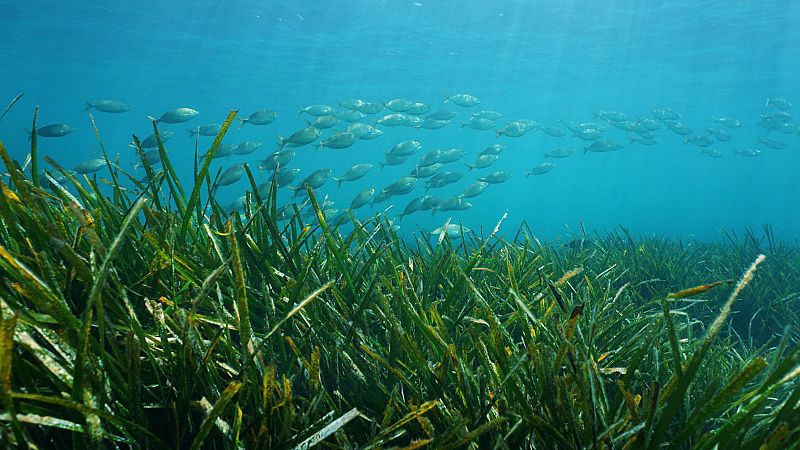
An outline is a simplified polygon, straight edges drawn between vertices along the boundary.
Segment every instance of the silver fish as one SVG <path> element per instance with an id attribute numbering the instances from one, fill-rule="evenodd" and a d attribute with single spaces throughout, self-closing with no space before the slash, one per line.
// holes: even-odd
<path id="1" fill-rule="evenodd" d="M 433 130 L 442 128 L 450 123 L 449 120 L 438 120 L 430 118 L 427 118 L 415 127 L 422 129 L 428 129 Z"/>
<path id="2" fill-rule="evenodd" d="M 387 154 L 383 162 L 379 163 L 382 170 L 386 166 L 395 166 L 405 163 L 409 156 L 401 156 L 397 155 Z"/>
<path id="3" fill-rule="evenodd" d="M 221 124 L 209 124 L 205 125 L 199 126 L 195 129 L 187 129 L 189 139 L 193 138 L 198 135 L 202 136 L 213 137 L 217 136 L 221 128 Z"/>
<path id="4" fill-rule="evenodd" d="M 418 128 L 424 121 L 422 118 L 415 116 L 406 115 L 406 116 L 402 124 L 402 126 Z"/>
<path id="5" fill-rule="evenodd" d="M 420 102 L 415 102 L 404 112 L 411 115 L 420 115 L 428 113 L 431 109 L 430 106 Z"/>
<path id="6" fill-rule="evenodd" d="M 781 150 L 787 148 L 788 144 L 782 141 L 771 139 L 764 137 L 758 137 L 758 143 L 763 145 L 771 149 Z"/>
<path id="7" fill-rule="evenodd" d="M 350 204 L 350 208 L 354 210 L 362 207 L 369 203 L 373 196 L 375 192 L 375 188 L 370 188 L 362 191 L 354 197 Z"/>
<path id="8" fill-rule="evenodd" d="M 455 148 L 450 148 L 452 149 L 442 150 L 440 154 L 439 162 L 443 163 L 443 164 L 455 162 L 461 159 L 465 155 L 465 151 L 463 149 Z"/>
<path id="9" fill-rule="evenodd" d="M 423 196 L 423 199 L 420 205 L 420 211 L 435 210 L 438 206 L 441 201 L 441 199 L 437 197 L 433 196 Z"/>
<path id="10" fill-rule="evenodd" d="M 509 137 L 519 137 L 523 136 L 526 132 L 530 130 L 532 127 L 520 122 L 510 122 L 501 130 L 495 130 L 496 134 L 496 138 L 498 138 L 502 135 Z"/>
<path id="11" fill-rule="evenodd" d="M 425 186 L 426 192 L 432 188 L 440 188 L 456 182 L 463 178 L 464 174 L 460 172 L 445 172 L 436 174 L 425 182 Z"/>
<path id="12" fill-rule="evenodd" d="M 357 107 L 356 109 L 361 112 L 367 114 L 376 114 L 381 112 L 385 107 L 383 103 L 365 102 L 362 105 Z"/>
<path id="13" fill-rule="evenodd" d="M 433 230 L 429 234 L 435 237 L 442 235 L 444 233 L 449 239 L 453 240 L 462 238 L 462 235 L 467 236 L 471 231 L 470 229 L 461 225 L 451 223 L 444 226 L 439 227 Z"/>
<path id="14" fill-rule="evenodd" d="M 111 113 L 121 113 L 126 112 L 131 110 L 131 107 L 123 102 L 114 100 L 103 100 L 95 102 L 86 101 L 85 111 L 88 111 L 92 109 L 95 109 L 102 112 Z"/>
<path id="15" fill-rule="evenodd" d="M 333 135 L 323 140 L 318 144 L 318 148 L 321 149 L 326 147 L 333 149 L 342 149 L 347 148 L 351 146 L 357 141 L 357 137 L 353 133 L 347 132 L 341 132 Z"/>
<path id="16" fill-rule="evenodd" d="M 546 158 L 565 158 L 572 155 L 577 151 L 573 148 L 565 147 L 560 147 L 552 150 L 548 153 L 545 153 L 544 156 Z"/>
<path id="17" fill-rule="evenodd" d="M 218 182 L 218 186 L 228 186 L 233 184 L 241 179 L 245 173 L 244 165 L 241 163 L 237 163 L 239 164 L 235 164 L 224 171 L 221 174 Z"/>
<path id="18" fill-rule="evenodd" d="M 409 117 L 405 114 L 399 113 L 394 113 L 383 116 L 375 121 L 382 125 L 391 127 L 404 125 L 407 121 Z"/>
<path id="19" fill-rule="evenodd" d="M 747 157 L 753 157 L 757 156 L 762 153 L 761 152 L 761 151 L 757 149 L 747 148 L 742 148 L 744 149 L 740 149 L 736 150 L 735 155 L 737 155 Z"/>
<path id="20" fill-rule="evenodd" d="M 75 130 L 72 126 L 65 124 L 52 124 L 37 128 L 37 135 L 41 137 L 61 137 L 67 135 Z"/>
<path id="21" fill-rule="evenodd" d="M 449 120 L 456 116 L 456 113 L 448 110 L 439 110 L 434 112 L 427 115 L 427 118 L 435 120 Z"/>
<path id="22" fill-rule="evenodd" d="M 443 199 L 438 205 L 436 209 L 438 211 L 449 211 L 456 210 L 460 211 L 469 209 L 473 206 L 471 203 L 460 196 Z"/>
<path id="23" fill-rule="evenodd" d="M 247 195 L 242 195 L 244 196 L 237 197 L 234 201 L 230 203 L 226 209 L 229 212 L 240 212 L 244 210 L 246 205 L 247 199 Z"/>
<path id="24" fill-rule="evenodd" d="M 344 174 L 339 177 L 332 177 L 332 180 L 336 182 L 339 188 L 343 182 L 348 181 L 353 181 L 361 178 L 365 176 L 375 165 L 366 163 L 364 164 L 358 164 L 354 165 Z"/>
<path id="25" fill-rule="evenodd" d="M 471 117 L 474 117 L 483 118 L 491 120 L 495 120 L 503 116 L 502 115 L 502 114 L 496 111 L 490 110 L 485 110 L 474 113 L 473 113 Z"/>
<path id="26" fill-rule="evenodd" d="M 653 137 L 643 137 L 637 134 L 630 134 L 629 137 L 630 143 L 638 143 L 644 145 L 655 145 L 659 142 Z"/>
<path id="27" fill-rule="evenodd" d="M 669 108 L 652 108 L 651 112 L 656 119 L 664 121 L 669 120 L 678 120 L 682 118 L 681 114 L 676 112 Z"/>
<path id="28" fill-rule="evenodd" d="M 426 166 L 437 163 L 440 161 L 442 154 L 442 150 L 438 149 L 434 149 L 425 154 L 422 158 L 418 161 L 417 166 Z"/>
<path id="29" fill-rule="evenodd" d="M 360 107 L 361 107 L 366 103 L 364 100 L 360 99 L 349 99 L 338 102 L 340 106 L 347 109 L 356 110 Z"/>
<path id="30" fill-rule="evenodd" d="M 491 173 L 485 177 L 477 179 L 480 181 L 483 181 L 492 184 L 497 184 L 502 183 L 506 181 L 511 178 L 512 174 L 508 172 L 504 171 L 496 171 Z"/>
<path id="31" fill-rule="evenodd" d="M 639 123 L 640 123 L 646 128 L 651 131 L 654 131 L 660 128 L 660 124 L 656 121 L 652 119 L 646 118 L 644 119 L 639 119 Z"/>
<path id="32" fill-rule="evenodd" d="M 451 102 L 457 105 L 464 107 L 469 107 L 476 106 L 482 102 L 476 97 L 472 95 L 468 94 L 461 93 L 446 97 L 445 102 Z"/>
<path id="33" fill-rule="evenodd" d="M 410 140 L 412 141 L 404 141 L 394 146 L 386 155 L 401 156 L 406 157 L 414 154 L 418 152 L 422 147 L 420 143 L 416 141 Z"/>
<path id="34" fill-rule="evenodd" d="M 402 195 L 406 194 L 410 192 L 415 188 L 417 180 L 415 177 L 407 176 L 400 179 L 390 184 L 383 189 L 382 189 L 381 193 L 385 194 L 389 196 Z"/>
<path id="35" fill-rule="evenodd" d="M 317 127 L 309 126 L 294 133 L 287 138 L 278 135 L 278 142 L 282 150 L 285 146 L 294 147 L 298 147 L 306 145 L 315 141 L 320 136 L 321 132 Z"/>
<path id="36" fill-rule="evenodd" d="M 221 143 L 216 152 L 213 159 L 217 159 L 225 157 L 232 155 L 238 146 L 238 144 Z M 202 156 L 205 157 L 205 154 Z"/>
<path id="37" fill-rule="evenodd" d="M 494 144 L 490 145 L 486 148 L 480 153 L 481 155 L 492 154 L 499 154 L 506 148 L 505 145 L 499 144 Z"/>
<path id="38" fill-rule="evenodd" d="M 625 115 L 620 112 L 598 110 L 600 111 L 594 111 L 594 118 L 600 118 L 606 120 L 610 122 L 623 122 L 627 120 Z"/>
<path id="39" fill-rule="evenodd" d="M 279 188 L 287 186 L 295 180 L 297 176 L 300 172 L 299 168 L 281 168 L 275 172 L 271 178 L 275 181 L 277 187 Z"/>
<path id="40" fill-rule="evenodd" d="M 742 125 L 740 121 L 729 117 L 719 117 L 712 116 L 712 120 L 725 126 L 729 128 L 741 128 Z"/>
<path id="41" fill-rule="evenodd" d="M 792 116 L 790 112 L 784 111 L 780 111 L 767 115 L 762 115 L 760 120 L 777 123 L 787 123 L 792 121 Z"/>
<path id="42" fill-rule="evenodd" d="M 601 139 L 593 142 L 590 146 L 584 147 L 584 153 L 591 151 L 594 152 L 606 152 L 611 151 L 618 150 L 623 148 L 623 146 L 615 141 L 607 139 Z"/>
<path id="43" fill-rule="evenodd" d="M 365 117 L 365 113 L 355 110 L 348 110 L 335 115 L 339 119 L 348 122 L 357 122 Z"/>
<path id="44" fill-rule="evenodd" d="M 703 148 L 711 146 L 713 144 L 713 140 L 707 135 L 698 135 L 696 136 L 688 137 L 684 140 L 684 144 L 691 143 L 699 147 Z"/>
<path id="45" fill-rule="evenodd" d="M 168 124 L 180 123 L 188 121 L 192 119 L 200 113 L 194 109 L 182 107 L 172 110 L 168 111 L 162 114 L 160 118 L 156 119 L 150 116 L 150 120 L 154 120 L 158 123 L 170 123 Z"/>
<path id="46" fill-rule="evenodd" d="M 726 142 L 731 140 L 731 135 L 725 130 L 720 128 L 712 127 L 707 128 L 707 132 L 714 136 L 714 138 L 722 142 Z"/>
<path id="47" fill-rule="evenodd" d="M 400 98 L 396 98 L 386 102 L 385 106 L 389 109 L 393 111 L 398 113 L 407 111 L 411 108 L 414 103 L 409 100 Z"/>
<path id="48" fill-rule="evenodd" d="M 527 177 L 531 175 L 542 175 L 547 173 L 554 169 L 556 165 L 552 163 L 542 163 L 533 168 L 531 171 L 525 172 L 525 176 Z"/>
<path id="49" fill-rule="evenodd" d="M 265 170 L 274 170 L 279 167 L 282 167 L 289 163 L 295 155 L 295 152 L 287 150 L 280 150 L 274 152 L 261 162 L 258 169 Z"/>
<path id="50" fill-rule="evenodd" d="M 157 137 L 156 139 L 155 133 L 153 133 L 139 143 L 143 149 L 147 149 L 154 148 L 158 146 Z M 174 132 L 166 130 L 168 131 L 161 131 L 159 134 L 162 144 L 169 140 L 174 134 Z"/>
<path id="51" fill-rule="evenodd" d="M 314 116 L 334 115 L 334 109 L 327 105 L 315 104 L 303 108 L 299 108 L 299 114 L 305 113 Z"/>
<path id="52" fill-rule="evenodd" d="M 105 159 L 99 158 L 88 160 L 79 164 L 73 169 L 76 173 L 81 174 L 88 174 L 96 172 L 107 166 Z"/>
<path id="53" fill-rule="evenodd" d="M 422 166 L 417 166 L 409 175 L 418 178 L 428 178 L 434 175 L 440 171 L 444 164 L 441 163 L 433 163 L 433 164 Z"/>
<path id="54" fill-rule="evenodd" d="M 246 118 L 240 118 L 240 128 L 246 124 L 259 125 L 266 125 L 272 123 L 278 116 L 277 112 L 266 109 L 256 111 Z"/>
<path id="55" fill-rule="evenodd" d="M 337 124 L 339 120 L 336 116 L 332 115 L 322 115 L 324 116 L 319 116 L 312 122 L 307 122 L 309 126 L 313 126 L 319 129 L 328 129 L 333 127 Z"/>
<path id="56" fill-rule="evenodd" d="M 243 155 L 252 154 L 262 146 L 261 142 L 251 141 L 247 141 L 237 145 L 234 151 L 234 154 L 239 155 Z"/>
<path id="57" fill-rule="evenodd" d="M 603 135 L 603 131 L 599 129 L 585 129 L 583 130 L 579 130 L 573 133 L 573 136 L 583 140 L 590 141 L 594 141 L 600 139 Z"/>
<path id="58" fill-rule="evenodd" d="M 402 220 L 406 216 L 414 213 L 419 211 L 422 205 L 428 196 L 421 196 L 415 198 L 409 202 L 403 211 L 398 218 L 398 221 Z"/>
<path id="59" fill-rule="evenodd" d="M 496 162 L 499 158 L 499 155 L 495 154 L 489 154 L 485 155 L 480 155 L 473 163 L 467 164 L 468 170 L 472 170 L 474 168 L 485 168 L 490 166 Z"/>
<path id="60" fill-rule="evenodd" d="M 466 122 L 460 122 L 462 128 L 465 127 L 477 130 L 489 130 L 494 128 L 494 122 L 488 119 L 475 117 L 470 119 Z"/>
<path id="61" fill-rule="evenodd" d="M 299 186 L 295 187 L 289 187 L 295 192 L 295 196 L 305 193 L 306 187 L 310 187 L 312 189 L 317 189 L 321 187 L 327 180 L 329 178 L 332 171 L 329 169 L 321 169 L 314 172 L 304 179 Z"/>
<path id="62" fill-rule="evenodd" d="M 553 126 L 546 126 L 541 128 L 541 131 L 546 134 L 552 137 L 563 137 L 566 135 L 563 130 L 557 127 Z"/>
<path id="63" fill-rule="evenodd" d="M 664 122 L 670 130 L 677 134 L 685 136 L 694 133 L 693 129 L 687 126 L 679 121 L 666 121 Z"/>
<path id="64" fill-rule="evenodd" d="M 371 125 L 362 123 L 356 123 L 347 127 L 346 131 L 351 133 L 355 135 L 358 139 L 371 140 L 379 137 L 383 135 L 383 131 Z"/>
<path id="65" fill-rule="evenodd" d="M 765 108 L 771 106 L 775 107 L 777 109 L 782 111 L 786 111 L 790 109 L 792 105 L 790 101 L 784 98 L 776 97 L 778 98 L 768 98 L 765 105 Z"/>
<path id="66" fill-rule="evenodd" d="M 463 189 L 460 196 L 464 198 L 470 198 L 475 197 L 481 194 L 490 184 L 486 182 L 482 181 L 476 181 L 471 184 Z"/>

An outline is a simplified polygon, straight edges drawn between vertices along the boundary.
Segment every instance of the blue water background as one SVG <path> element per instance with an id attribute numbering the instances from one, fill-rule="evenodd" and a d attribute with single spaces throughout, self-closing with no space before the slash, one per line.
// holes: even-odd
<path id="1" fill-rule="evenodd" d="M 190 187 L 194 143 L 183 130 L 199 124 L 221 122 L 232 107 L 245 115 L 264 107 L 281 115 L 271 126 L 232 129 L 225 142 L 263 141 L 259 153 L 214 161 L 212 170 L 245 160 L 253 165 L 276 148 L 276 135 L 286 135 L 306 125 L 296 107 L 314 103 L 331 104 L 352 97 L 378 102 L 400 97 L 458 111 L 454 123 L 438 131 L 387 127 L 383 137 L 342 150 L 299 148 L 290 166 L 302 168 L 301 179 L 317 168 L 332 168 L 335 176 L 354 163 L 382 161 L 384 153 L 401 140 L 414 139 L 423 143 L 423 153 L 440 146 L 465 148 L 467 156 L 448 170 L 462 170 L 485 146 L 498 142 L 508 146 L 493 168 L 470 171 L 461 182 L 435 193 L 453 196 L 476 177 L 499 169 L 513 172 L 511 181 L 490 187 L 467 212 L 419 213 L 403 220 L 403 232 L 410 236 L 418 227 L 427 231 L 451 217 L 471 228 L 491 229 L 506 210 L 510 216 L 503 229 L 513 231 L 525 220 L 540 237 L 553 238 L 585 224 L 587 230 L 607 230 L 622 225 L 638 233 L 718 239 L 721 231 L 771 224 L 779 236 L 794 241 L 800 234 L 800 137 L 772 132 L 769 136 L 791 144 L 784 150 L 765 149 L 757 158 L 733 156 L 736 149 L 756 146 L 757 137 L 768 135 L 757 123 L 768 97 L 786 97 L 800 109 L 800 28 L 800 3 L 760 1 L 431 1 L 152 1 L 60 1 L 0 2 L 0 108 L 21 91 L 26 95 L 0 124 L 0 137 L 16 159 L 23 160 L 29 150 L 23 128 L 29 128 L 34 105 L 41 105 L 40 124 L 69 123 L 78 129 L 64 138 L 40 139 L 40 150 L 67 167 L 97 156 L 98 146 L 83 107 L 86 100 L 120 99 L 134 108 L 123 114 L 93 113 L 109 152 L 120 153 L 126 170 L 135 154 L 128 146 L 132 132 L 143 138 L 152 132 L 148 117 L 182 105 L 200 110 L 200 116 L 185 124 L 161 126 L 177 133 L 167 145 L 174 165 Z M 479 109 L 495 109 L 504 115 L 497 123 L 524 118 L 555 126 L 560 118 L 589 121 L 594 110 L 622 111 L 631 118 L 650 117 L 651 107 L 669 107 L 684 114 L 683 123 L 703 131 L 714 116 L 730 116 L 744 123 L 729 142 L 715 145 L 725 156 L 714 160 L 664 127 L 657 131 L 658 146 L 627 145 L 621 152 L 583 154 L 584 141 L 569 137 L 553 138 L 536 131 L 515 139 L 458 127 L 458 122 Z M 330 182 L 322 189 L 343 209 L 357 192 L 368 187 L 381 188 L 412 170 L 413 160 L 401 166 L 378 169 L 339 190 Z M 523 172 L 544 161 L 542 154 L 562 145 L 579 149 L 571 158 L 556 160 L 557 168 L 544 176 L 525 178 Z M 471 93 L 483 101 L 476 109 L 443 104 L 445 94 Z M 357 214 L 361 217 L 393 205 L 391 216 L 424 190 L 418 187 L 414 192 Z M 246 179 L 220 190 L 223 204 L 246 191 Z M 627 144 L 625 133 L 609 127 L 607 136 Z M 202 153 L 213 138 L 201 138 Z"/>

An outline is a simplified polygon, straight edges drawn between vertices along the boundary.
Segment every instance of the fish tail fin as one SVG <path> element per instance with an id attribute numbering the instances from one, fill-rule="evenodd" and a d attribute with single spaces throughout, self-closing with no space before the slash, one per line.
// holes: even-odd
<path id="1" fill-rule="evenodd" d="M 304 112 L 304 108 L 300 106 L 296 107 L 298 108 L 298 115 L 300 115 Z"/>
<path id="2" fill-rule="evenodd" d="M 468 167 L 468 172 L 472 170 L 474 167 L 474 165 L 470 164 L 465 165 Z"/>
<path id="3" fill-rule="evenodd" d="M 240 122 L 239 129 L 241 129 L 247 122 L 248 124 L 248 119 L 246 118 L 239 118 Z"/>
<path id="4" fill-rule="evenodd" d="M 195 137 L 199 132 L 198 130 L 194 129 L 187 129 L 188 137 L 187 139 L 191 139 Z"/>
<path id="5" fill-rule="evenodd" d="M 502 134 L 503 133 L 497 130 L 493 130 L 495 131 L 495 139 L 498 139 Z"/>
<path id="6" fill-rule="evenodd" d="M 769 99 L 768 97 L 767 100 L 766 100 L 764 108 L 766 108 L 770 105 L 771 101 L 770 97 Z"/>
<path id="7" fill-rule="evenodd" d="M 528 178 L 532 173 L 531 171 L 528 171 L 524 172 L 525 177 Z"/>
<path id="8" fill-rule="evenodd" d="M 589 151 L 589 147 L 587 146 L 588 147 L 584 147 L 584 154 L 585 154 Z"/>
<path id="9" fill-rule="evenodd" d="M 30 141 L 32 140 L 32 131 L 26 128 L 25 127 L 24 131 L 27 136 L 27 140 Z"/>
<path id="10" fill-rule="evenodd" d="M 448 103 L 450 100 L 450 96 L 446 94 L 444 95 L 445 97 L 443 103 Z"/>
<path id="11" fill-rule="evenodd" d="M 331 179 L 337 183 L 337 188 L 340 188 L 344 180 L 342 180 L 339 178 L 335 177 L 331 177 Z"/>
<path id="12" fill-rule="evenodd" d="M 688 144 L 689 142 L 689 138 L 685 138 L 684 141 L 684 145 Z"/>
<path id="13" fill-rule="evenodd" d="M 714 122 L 720 122 L 720 119 L 712 115 L 711 118 Z"/>
<path id="14" fill-rule="evenodd" d="M 466 123 L 462 121 L 460 121 L 460 127 L 462 128 L 466 126 Z"/>
<path id="15" fill-rule="evenodd" d="M 93 105 L 88 101 L 86 101 L 84 111 L 88 111 L 93 108 Z"/>
<path id="16" fill-rule="evenodd" d="M 592 113 L 593 111 L 593 117 L 596 118 L 600 117 L 600 115 L 598 111 L 593 110 Z"/>

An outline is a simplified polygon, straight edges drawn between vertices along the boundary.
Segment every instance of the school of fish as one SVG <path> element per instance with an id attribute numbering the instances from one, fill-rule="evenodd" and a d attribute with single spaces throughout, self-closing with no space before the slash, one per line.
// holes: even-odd
<path id="1" fill-rule="evenodd" d="M 505 140 L 520 138 L 530 132 L 538 132 L 554 141 L 549 151 L 544 152 L 540 163 L 521 172 L 525 177 L 546 175 L 557 169 L 556 160 L 579 154 L 619 151 L 631 146 L 654 146 L 667 132 L 678 135 L 685 145 L 694 147 L 703 154 L 715 159 L 726 156 L 720 146 L 733 141 L 742 123 L 737 117 L 711 116 L 703 125 L 684 123 L 682 113 L 665 107 L 653 107 L 650 112 L 652 117 L 634 117 L 618 111 L 596 110 L 592 121 L 578 122 L 563 118 L 543 124 L 527 119 L 513 119 L 500 126 L 501 112 L 480 109 L 481 100 L 471 94 L 459 93 L 447 96 L 435 109 L 431 104 L 400 98 L 379 102 L 356 99 L 341 101 L 336 105 L 312 104 L 298 109 L 307 124 L 286 136 L 276 136 L 277 148 L 269 150 L 260 142 L 222 143 L 214 155 L 215 159 L 248 154 L 256 160 L 247 162 L 268 175 L 268 180 L 258 186 L 259 194 L 266 195 L 274 184 L 277 188 L 290 190 L 292 200 L 278 208 L 278 219 L 288 219 L 298 210 L 303 217 L 314 219 L 316 215 L 307 203 L 307 188 L 318 190 L 330 181 L 341 187 L 343 183 L 363 182 L 366 187 L 338 209 L 327 196 L 320 203 L 325 219 L 334 226 L 344 225 L 362 208 L 389 202 L 396 207 L 393 224 L 396 228 L 404 217 L 425 211 L 438 212 L 462 211 L 471 208 L 479 196 L 494 184 L 507 182 L 514 174 L 504 170 L 490 170 L 506 149 Z M 787 137 L 800 135 L 800 125 L 794 122 L 789 99 L 777 97 L 766 99 L 763 113 L 756 121 L 765 131 L 752 146 L 733 146 L 733 156 L 756 157 L 766 151 L 782 151 L 796 144 Z M 328 168 L 316 168 L 301 178 L 302 169 L 289 167 L 297 152 L 320 150 L 341 151 L 365 141 L 379 140 L 385 150 L 381 158 L 370 161 L 354 161 L 349 169 L 338 175 Z M 418 140 L 391 141 L 389 130 L 395 127 L 411 127 L 422 130 L 439 130 L 446 127 L 467 128 L 463 132 L 493 133 L 498 143 L 479 149 L 447 148 L 427 148 L 423 133 Z M 174 137 L 175 131 L 160 129 L 158 136 L 152 134 L 130 144 L 143 150 L 144 160 L 133 164 L 135 169 L 144 164 L 156 166 L 162 162 L 158 147 Z M 192 108 L 180 107 L 149 118 L 161 125 L 183 124 L 196 118 L 200 113 Z M 238 162 L 221 169 L 216 176 L 215 190 L 233 185 L 245 175 L 244 163 Z M 280 119 L 278 113 L 269 109 L 261 109 L 239 118 L 239 126 L 267 126 Z M 132 111 L 131 107 L 118 100 L 86 101 L 85 110 L 116 114 Z M 448 218 L 444 225 L 430 231 L 432 235 L 457 239 L 471 230 Z M 72 125 L 57 123 L 36 127 L 37 137 L 60 138 L 75 131 Z M 213 138 L 220 132 L 221 124 L 212 123 L 195 126 L 186 130 L 190 139 Z M 386 180 L 376 173 L 376 167 L 407 165 L 408 175 L 395 180 Z M 79 174 L 90 174 L 106 168 L 105 158 L 94 158 L 78 164 L 73 170 Z M 457 183 L 461 193 L 454 196 L 436 196 L 440 188 Z M 228 206 L 230 211 L 244 209 L 247 195 L 241 195 Z M 558 141 L 571 136 L 584 144 L 579 146 L 559 145 Z M 47 173 L 59 182 L 51 170 Z M 411 196 L 417 190 L 421 195 Z"/>

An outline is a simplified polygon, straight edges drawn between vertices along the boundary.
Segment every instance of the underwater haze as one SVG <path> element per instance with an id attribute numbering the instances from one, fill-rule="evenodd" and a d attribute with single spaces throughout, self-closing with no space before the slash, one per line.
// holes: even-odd
<path id="1" fill-rule="evenodd" d="M 341 119 L 311 144 L 286 149 L 296 153 L 286 167 L 301 169 L 292 187 L 316 170 L 329 168 L 337 178 L 355 163 L 375 164 L 364 177 L 338 185 L 329 179 L 316 192 L 334 202 L 332 208 L 344 211 L 359 192 L 374 187 L 375 195 L 412 171 L 423 156 L 435 149 L 463 148 L 464 158 L 443 165 L 442 171 L 463 172 L 460 181 L 425 192 L 422 178 L 411 191 L 352 211 L 359 218 L 387 210 L 390 218 L 398 217 L 413 199 L 427 194 L 441 200 L 454 199 L 476 179 L 503 170 L 512 176 L 469 199 L 469 209 L 415 211 L 398 222 L 403 236 L 430 231 L 449 220 L 474 230 L 490 230 L 507 210 L 507 231 L 526 221 L 535 235 L 552 240 L 582 227 L 598 232 L 623 226 L 637 233 L 718 240 L 720 232 L 770 224 L 778 237 L 794 241 L 800 234 L 800 182 L 800 131 L 794 108 L 800 108 L 799 4 L 788 2 L 677 1 L 666 3 L 630 1 L 350 1 L 112 2 L 0 1 L 0 107 L 24 92 L 0 123 L 0 138 L 16 160 L 23 161 L 29 152 L 28 135 L 35 105 L 40 107 L 38 125 L 67 124 L 75 130 L 61 137 L 38 137 L 39 152 L 69 169 L 101 155 L 85 106 L 87 101 L 117 100 L 132 108 L 119 114 L 91 110 L 110 157 L 119 153 L 121 168 L 133 174 L 137 153 L 130 145 L 132 133 L 142 140 L 153 132 L 150 118 L 183 106 L 200 112 L 186 122 L 158 124 L 175 135 L 164 144 L 175 169 L 191 187 L 196 142 L 185 130 L 224 121 L 229 110 L 236 109 L 242 119 L 263 108 L 279 113 L 270 124 L 231 126 L 224 143 L 261 142 L 256 152 L 215 159 L 210 173 L 247 162 L 259 183 L 269 180 L 270 172 L 256 169 L 261 161 L 280 147 L 277 140 L 306 127 L 316 117 L 298 113 L 299 106 L 331 105 L 339 115 L 348 112 L 348 99 L 383 104 L 399 98 L 431 108 L 419 117 L 444 109 L 457 114 L 439 129 L 376 124 L 382 116 L 405 113 L 386 108 L 357 120 L 381 129 L 383 135 L 338 149 L 316 146 L 353 123 Z M 422 148 L 400 165 L 379 167 L 395 145 L 413 139 Z M 216 191 L 220 202 L 228 205 L 251 188 L 246 176 Z M 505 146 L 491 166 L 467 170 L 481 152 L 493 143 Z M 470 129 L 471 117 L 484 110 L 500 113 L 488 129 Z M 521 136 L 496 135 L 510 123 L 525 123 Z M 567 124 L 587 124 L 592 140 L 576 137 Z M 481 103 L 463 107 L 447 96 L 472 95 Z M 203 155 L 215 138 L 200 135 L 198 152 Z M 557 149 L 575 150 L 564 158 L 544 157 Z M 292 192 L 282 187 L 278 196 L 284 204 L 293 200 Z"/>

